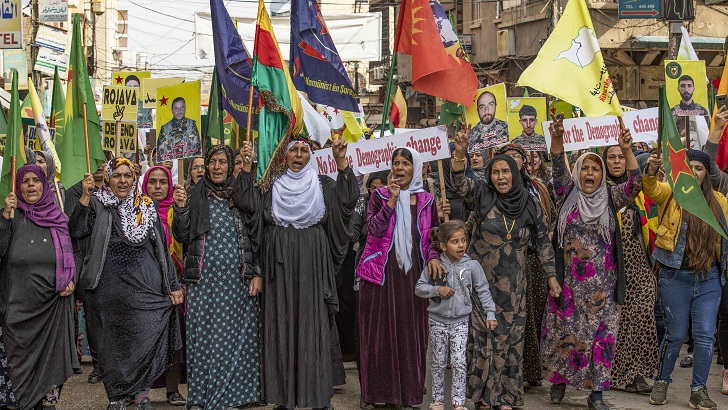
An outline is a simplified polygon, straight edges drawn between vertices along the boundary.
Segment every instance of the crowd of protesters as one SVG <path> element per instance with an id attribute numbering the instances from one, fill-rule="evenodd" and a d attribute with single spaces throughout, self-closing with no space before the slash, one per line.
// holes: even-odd
<path id="1" fill-rule="evenodd" d="M 614 388 L 645 395 L 645 403 L 665 405 L 673 371 L 689 332 L 692 339 L 689 407 L 705 410 L 717 409 L 706 387 L 714 352 L 728 358 L 728 241 L 705 222 L 680 208 L 662 171 L 662 158 L 642 145 L 633 144 L 629 129 L 624 129 L 617 144 L 569 158 L 564 151 L 562 120 L 551 122 L 549 151 L 528 151 L 518 143 L 473 150 L 469 127 L 458 130 L 437 176 L 414 149 L 403 147 L 392 152 L 391 170 L 357 177 L 346 160 L 347 143 L 335 137 L 330 145 L 339 171 L 335 180 L 318 174 L 311 159 L 317 147 L 306 135 L 290 136 L 277 147 L 266 177 L 256 183 L 254 147 L 247 141 L 236 152 L 224 145 L 212 146 L 204 157 L 189 158 L 184 168 L 173 162 L 138 164 L 122 157 L 112 158 L 67 191 L 57 183 L 53 151 L 37 151 L 16 174 L 18 190 L 6 198 L 0 221 L 0 409 L 53 409 L 59 401 L 64 383 L 80 369 L 78 307 L 82 307 L 87 341 L 94 364 L 88 382 L 103 382 L 110 410 L 153 409 L 149 390 L 165 387 L 169 404 L 200 410 L 226 410 L 271 403 L 278 410 L 305 408 L 330 410 L 335 386 L 346 384 L 345 360 L 358 363 L 362 410 L 383 404 L 411 410 L 431 394 L 431 410 L 445 409 L 445 368 L 452 367 L 452 409 L 464 410 L 468 399 L 479 409 L 510 410 L 524 405 L 524 388 L 549 382 L 551 403 L 561 403 L 569 387 L 588 390 L 587 408 L 609 410 L 601 393 Z M 687 149 L 687 157 L 702 194 L 721 227 L 728 232 L 728 175 L 716 166 L 717 146 L 728 112 L 722 108 L 703 151 Z M 431 352 L 432 385 L 425 386 L 428 344 Z M 720 391 L 728 395 L 728 359 Z"/>

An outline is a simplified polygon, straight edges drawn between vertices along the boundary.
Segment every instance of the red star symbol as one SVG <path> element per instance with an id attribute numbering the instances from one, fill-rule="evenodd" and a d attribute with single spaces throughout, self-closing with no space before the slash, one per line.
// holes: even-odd
<path id="1" fill-rule="evenodd" d="M 168 99 L 167 97 L 163 95 L 163 97 L 159 100 L 160 104 L 160 106 L 166 106 L 168 101 Z"/>
<path id="2" fill-rule="evenodd" d="M 686 153 L 684 148 L 677 151 L 674 150 L 671 144 L 668 144 L 669 156 L 670 161 L 671 165 L 671 177 L 675 182 L 681 173 L 685 173 L 692 176 L 692 171 L 686 161 Z"/>
<path id="3" fill-rule="evenodd" d="M 115 77 L 116 84 L 122 84 L 122 83 L 124 79 L 124 78 L 119 75 L 117 75 L 116 79 Z"/>
<path id="4" fill-rule="evenodd" d="M 333 113 L 338 115 L 339 114 L 339 110 L 336 108 L 334 108 Z"/>

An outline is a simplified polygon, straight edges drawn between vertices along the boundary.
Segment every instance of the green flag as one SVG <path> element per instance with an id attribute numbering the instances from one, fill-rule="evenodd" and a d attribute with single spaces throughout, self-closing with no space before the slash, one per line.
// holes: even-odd
<path id="1" fill-rule="evenodd" d="M 61 181 L 64 186 L 71 187 L 82 179 L 87 170 L 83 112 L 85 106 L 87 118 L 88 136 L 88 149 L 90 160 L 90 171 L 94 172 L 105 160 L 100 137 L 100 122 L 97 114 L 93 91 L 90 81 L 82 49 L 80 18 L 80 14 L 74 14 L 71 47 L 68 71 L 69 75 L 64 112 L 65 125 L 62 135 L 56 135 L 56 148 L 63 166 Z"/>
<path id="2" fill-rule="evenodd" d="M 217 81 L 217 76 L 215 70 L 213 70 L 212 83 L 208 104 L 207 126 L 205 132 L 208 142 L 212 137 L 224 144 L 224 127 L 223 123 L 224 119 L 223 110 L 220 110 L 218 102 L 218 93 L 219 93 Z"/>
<path id="3" fill-rule="evenodd" d="M 714 216 L 705 199 L 698 183 L 694 176 L 687 157 L 687 151 L 683 145 L 667 99 L 664 85 L 660 85 L 659 92 L 660 96 L 659 105 L 659 120 L 660 128 L 659 133 L 662 146 L 663 163 L 668 182 L 672 190 L 676 202 L 681 208 L 707 223 L 722 236 L 728 240 L 728 237 Z"/>
<path id="4" fill-rule="evenodd" d="M 7 116 L 5 112 L 5 110 L 0 107 L 0 135 L 7 135 L 8 129 L 8 121 Z M 4 141 L 0 146 L 4 147 Z"/>
<path id="5" fill-rule="evenodd" d="M 449 125 L 456 121 L 461 124 L 464 114 L 465 116 L 465 110 L 464 106 L 450 101 L 445 101 L 441 106 L 440 112 L 440 116 L 438 124 L 443 125 Z"/>
<path id="6" fill-rule="evenodd" d="M 6 141 L 4 152 L 2 168 L 2 173 L 0 179 L 0 203 L 4 204 L 5 199 L 11 191 L 12 180 L 15 176 L 15 172 L 26 163 L 22 126 L 22 122 L 20 112 L 20 105 L 18 91 L 18 72 L 12 69 L 12 87 L 9 111 L 9 119 L 7 128 Z M 12 157 L 15 157 L 16 165 L 15 170 L 12 169 Z"/>
<path id="7" fill-rule="evenodd" d="M 524 92 L 523 96 L 524 98 L 528 98 L 529 96 L 529 92 L 527 87 L 524 87 Z"/>
<path id="8" fill-rule="evenodd" d="M 65 113 L 64 115 L 66 100 L 62 88 L 61 81 L 58 72 L 58 68 L 56 65 L 54 75 L 52 97 L 50 123 L 50 127 L 56 129 L 56 135 L 63 134 L 65 119 Z"/>

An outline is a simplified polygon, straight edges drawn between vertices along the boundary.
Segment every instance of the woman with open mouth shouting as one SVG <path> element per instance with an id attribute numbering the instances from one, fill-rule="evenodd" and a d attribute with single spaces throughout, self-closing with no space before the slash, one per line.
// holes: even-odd
<path id="1" fill-rule="evenodd" d="M 563 399 L 567 383 L 576 388 L 592 390 L 587 402 L 589 410 L 609 410 L 602 398 L 602 391 L 609 390 L 611 383 L 611 370 L 614 359 L 619 320 L 619 311 L 625 300 L 625 277 L 621 235 L 617 220 L 617 211 L 632 202 L 641 189 L 641 176 L 636 159 L 631 149 L 632 138 L 629 130 L 623 129 L 618 146 L 624 156 L 628 176 L 626 181 L 613 187 L 607 187 L 606 167 L 601 157 L 592 153 L 580 155 L 570 175 L 565 164 L 563 140 L 563 122 L 559 118 L 551 124 L 554 190 L 560 210 L 553 241 L 556 258 L 556 271 L 559 283 L 563 291 L 560 297 L 549 295 L 542 330 L 542 355 L 545 379 L 552 383 L 550 395 L 552 402 L 558 403 Z"/>
<path id="2" fill-rule="evenodd" d="M 461 198 L 476 211 L 476 223 L 468 253 L 483 266 L 496 307 L 497 326 L 493 329 L 488 328 L 482 314 L 473 308 L 468 343 L 468 395 L 476 404 L 476 409 L 489 408 L 508 410 L 524 404 L 523 359 L 526 323 L 527 253 L 536 253 L 553 296 L 558 296 L 561 290 L 556 280 L 553 249 L 550 242 L 546 215 L 540 202 L 529 192 L 519 168 L 514 150 L 516 146 L 507 147 L 504 154 L 494 156 L 485 168 L 485 181 L 473 179 L 465 172 L 468 138 L 464 128 L 458 134 L 452 159 L 451 178 Z"/>

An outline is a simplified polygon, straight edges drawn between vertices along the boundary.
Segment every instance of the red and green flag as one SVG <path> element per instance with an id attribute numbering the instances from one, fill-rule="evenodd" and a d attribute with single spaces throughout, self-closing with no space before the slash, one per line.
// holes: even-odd
<path id="1" fill-rule="evenodd" d="M 713 228 L 722 236 L 728 240 L 728 237 L 716 219 L 705 199 L 698 183 L 693 174 L 692 169 L 687 158 L 687 151 L 683 145 L 667 99 L 664 85 L 661 85 L 659 91 L 660 95 L 659 106 L 660 142 L 662 146 L 663 163 L 668 182 L 672 190 L 676 202 L 681 208 L 702 220 Z"/>
<path id="2" fill-rule="evenodd" d="M 20 112 L 20 104 L 18 90 L 18 72 L 12 69 L 12 85 L 7 132 L 2 165 L 2 173 L 0 179 L 0 203 L 4 204 L 5 199 L 11 191 L 12 183 L 12 179 L 15 178 L 15 172 L 26 163 L 25 151 L 21 117 Z M 15 157 L 15 170 L 12 169 L 12 158 Z"/>
<path id="3" fill-rule="evenodd" d="M 88 136 L 88 146 L 91 172 L 95 171 L 101 163 L 105 160 L 100 137 L 100 122 L 96 110 L 93 89 L 92 89 L 82 48 L 80 20 L 80 14 L 73 14 L 72 38 L 68 72 L 68 79 L 64 117 L 65 122 L 63 132 L 56 134 L 56 148 L 63 167 L 61 181 L 64 186 L 71 187 L 82 179 L 87 170 L 83 110 L 86 105 Z"/>
<path id="4" fill-rule="evenodd" d="M 266 9 L 263 0 L 259 0 L 253 56 L 252 85 L 259 90 L 259 102 L 260 110 L 258 130 L 258 147 L 257 151 L 258 159 L 257 178 L 261 180 L 268 168 L 269 163 L 278 144 L 284 139 L 291 135 L 300 134 L 303 130 L 304 126 L 302 105 L 289 73 L 288 67 L 282 56 Z"/>

